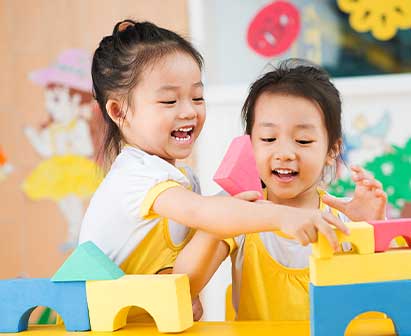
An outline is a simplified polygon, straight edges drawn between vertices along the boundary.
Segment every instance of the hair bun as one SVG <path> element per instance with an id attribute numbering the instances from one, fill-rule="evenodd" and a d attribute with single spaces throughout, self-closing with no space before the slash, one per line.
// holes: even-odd
<path id="1" fill-rule="evenodd" d="M 129 28 L 129 27 L 137 25 L 135 24 L 137 23 L 132 20 L 124 20 L 122 21 L 117 23 L 113 31 L 113 34 L 115 34 L 119 32 L 123 32 Z"/>

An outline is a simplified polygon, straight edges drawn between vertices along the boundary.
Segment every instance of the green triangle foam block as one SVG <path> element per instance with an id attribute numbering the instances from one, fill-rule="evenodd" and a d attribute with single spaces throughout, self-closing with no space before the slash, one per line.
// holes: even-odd
<path id="1" fill-rule="evenodd" d="M 51 281 L 56 282 L 80 281 L 95 280 L 114 280 L 123 276 L 124 272 L 93 243 L 90 240 L 78 246 L 54 275 L 51 279 Z"/>

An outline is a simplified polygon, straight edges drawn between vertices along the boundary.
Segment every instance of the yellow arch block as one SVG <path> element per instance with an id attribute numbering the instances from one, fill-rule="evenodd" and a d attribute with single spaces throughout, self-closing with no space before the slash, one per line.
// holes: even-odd
<path id="1" fill-rule="evenodd" d="M 337 255 L 329 259 L 320 259 L 310 256 L 310 281 L 317 286 L 324 286 L 348 284 L 401 280 L 407 280 L 411 279 L 411 250 L 399 249 L 394 249 L 384 252 L 369 254 L 347 254 Z"/>
<path id="2" fill-rule="evenodd" d="M 151 315 L 155 321 L 159 332 L 181 332 L 193 325 L 193 316 L 188 276 L 184 275 L 180 275 L 165 274 L 163 275 L 126 275 L 119 279 L 113 280 L 86 281 L 87 298 L 89 311 L 91 330 L 96 331 L 114 331 L 126 325 L 127 321 L 128 307 L 135 306 L 145 309 Z"/>
<path id="3" fill-rule="evenodd" d="M 350 242 L 356 250 L 357 254 L 370 254 L 374 253 L 375 249 L 374 234 L 374 230 L 373 226 L 365 222 L 350 222 L 345 224 L 350 229 L 350 234 L 346 235 L 338 229 L 335 230 L 339 243 L 346 242 Z M 319 234 L 317 243 L 312 244 L 312 254 L 315 258 L 326 259 L 333 257 L 334 252 L 331 246 L 323 234 Z"/>

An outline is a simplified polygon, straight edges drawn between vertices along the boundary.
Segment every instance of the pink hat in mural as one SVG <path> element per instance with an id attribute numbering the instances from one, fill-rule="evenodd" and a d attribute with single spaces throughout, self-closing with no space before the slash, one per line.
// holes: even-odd
<path id="1" fill-rule="evenodd" d="M 49 84 L 59 84 L 83 91 L 87 92 L 91 92 L 92 88 L 91 71 L 91 57 L 86 51 L 79 49 L 69 49 L 62 52 L 59 56 L 57 62 L 46 68 L 34 71 L 30 73 L 29 78 L 34 82 L 40 85 L 45 86 Z"/>

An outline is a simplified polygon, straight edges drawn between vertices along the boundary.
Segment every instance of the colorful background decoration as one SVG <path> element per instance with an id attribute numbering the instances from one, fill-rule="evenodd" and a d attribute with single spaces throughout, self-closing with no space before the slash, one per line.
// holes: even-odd
<path id="1" fill-rule="evenodd" d="M 247 36 L 247 42 L 251 49 L 252 49 L 258 54 L 265 57 L 271 57 L 276 56 L 284 52 L 290 47 L 297 37 L 300 31 L 300 15 L 298 10 L 292 3 L 285 1 L 276 1 L 261 9 L 252 20 L 248 27 Z"/>
<path id="2" fill-rule="evenodd" d="M 30 74 L 30 79 L 45 88 L 45 107 L 48 114 L 48 120 L 45 124 L 38 128 L 27 126 L 24 130 L 25 135 L 42 160 L 26 179 L 23 184 L 23 190 L 29 198 L 36 201 L 46 199 L 56 202 L 68 225 L 68 233 L 65 241 L 61 246 L 62 251 L 70 250 L 76 246 L 80 227 L 84 212 L 83 200 L 89 198 L 96 189 L 102 178 L 102 173 L 93 158 L 94 152 L 94 147 L 89 124 L 92 117 L 94 103 L 91 94 L 91 70 L 90 55 L 81 49 L 70 49 L 62 52 L 59 56 L 57 62 L 46 68 L 35 71 Z"/>
<path id="3" fill-rule="evenodd" d="M 370 171 L 383 185 L 383 187 L 387 194 L 391 210 L 387 217 L 400 217 L 402 211 L 405 207 L 411 205 L 411 138 L 402 146 L 392 145 L 389 150 L 385 153 L 375 157 L 364 164 L 364 168 Z M 349 195 L 354 191 L 355 186 L 350 177 L 344 177 L 339 179 L 331 186 L 329 191 L 333 194 L 341 197 Z"/>
<path id="4" fill-rule="evenodd" d="M 349 22 L 353 29 L 359 32 L 366 32 L 370 31 L 375 38 L 384 41 L 393 38 L 396 34 L 398 29 L 406 29 L 411 28 L 411 1 L 407 0 L 338 0 L 339 9 L 349 14 Z"/>

